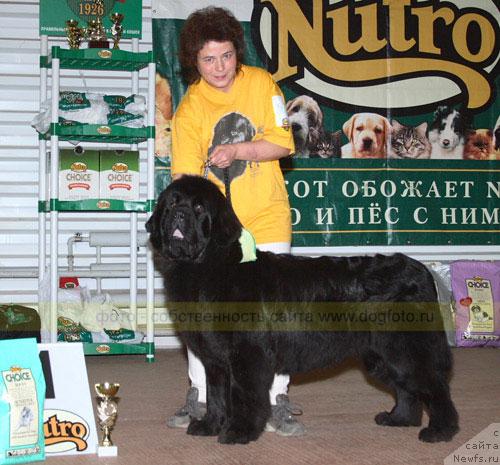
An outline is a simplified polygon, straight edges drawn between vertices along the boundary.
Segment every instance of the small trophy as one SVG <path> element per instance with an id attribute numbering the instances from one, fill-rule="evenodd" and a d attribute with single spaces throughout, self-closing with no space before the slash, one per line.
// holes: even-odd
<path id="1" fill-rule="evenodd" d="M 101 399 L 97 409 L 99 421 L 99 425 L 103 433 L 102 441 L 100 443 L 97 449 L 98 456 L 118 456 L 117 446 L 113 445 L 110 436 L 111 430 L 113 429 L 117 416 L 117 405 L 115 401 L 111 400 L 117 393 L 120 386 L 119 383 L 111 383 L 105 382 L 95 384 L 95 390 L 97 394 Z"/>
<path id="2" fill-rule="evenodd" d="M 78 21 L 72 19 L 66 21 L 66 27 L 67 39 L 70 49 L 79 49 L 81 43 L 83 39 L 85 32 L 83 28 L 78 27 Z"/>
<path id="3" fill-rule="evenodd" d="M 124 18 L 124 14 L 116 13 L 116 12 L 112 14 L 111 13 L 110 18 L 113 24 L 111 28 L 113 39 L 113 49 L 119 49 L 118 44 L 122 37 L 123 29 L 122 22 Z"/>
<path id="4" fill-rule="evenodd" d="M 86 30 L 86 34 L 88 38 L 88 44 L 89 48 L 109 48 L 109 43 L 107 39 L 106 33 L 102 23 L 102 17 L 104 13 L 104 0 L 94 0 L 94 4 L 96 5 L 96 9 L 99 13 L 96 17 L 88 22 L 88 26 Z"/>

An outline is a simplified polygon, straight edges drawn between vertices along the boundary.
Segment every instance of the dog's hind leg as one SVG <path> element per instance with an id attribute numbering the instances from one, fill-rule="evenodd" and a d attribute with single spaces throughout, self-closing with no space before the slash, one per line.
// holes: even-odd
<path id="1" fill-rule="evenodd" d="M 187 430 L 187 434 L 201 436 L 214 436 L 219 434 L 226 420 L 227 403 L 226 402 L 229 389 L 229 384 L 230 376 L 228 370 L 222 367 L 209 363 L 205 361 L 204 365 L 205 369 L 207 389 L 207 412 L 204 417 L 200 419 L 192 419 Z"/>
<path id="2" fill-rule="evenodd" d="M 220 443 L 233 444 L 237 443 L 244 444 L 257 439 L 262 432 L 271 413 L 269 394 L 274 375 L 272 368 L 267 361 L 263 350 L 259 347 L 245 343 L 236 348 L 231 363 L 231 371 L 230 404 L 227 421 L 218 439 Z"/>
<path id="3" fill-rule="evenodd" d="M 422 421 L 423 406 L 421 401 L 413 394 L 404 389 L 399 387 L 394 388 L 396 395 L 396 404 L 389 414 L 389 412 L 381 412 L 375 416 L 375 421 L 378 425 L 389 426 L 420 426 Z"/>
<path id="4" fill-rule="evenodd" d="M 449 387 L 446 379 L 431 379 L 427 380 L 425 388 L 422 392 L 421 397 L 428 409 L 429 419 L 428 427 L 421 430 L 419 434 L 419 439 L 426 442 L 450 441 L 459 430 L 458 421 L 458 414 L 452 401 L 450 396 Z"/>

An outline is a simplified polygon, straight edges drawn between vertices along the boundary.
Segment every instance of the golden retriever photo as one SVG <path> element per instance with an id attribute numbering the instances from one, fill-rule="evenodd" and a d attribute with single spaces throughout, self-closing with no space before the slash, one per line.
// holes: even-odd
<path id="1" fill-rule="evenodd" d="M 386 117 L 373 113 L 357 113 L 352 115 L 350 119 L 344 123 L 343 128 L 344 134 L 349 138 L 349 142 L 341 147 L 342 158 L 386 158 L 387 153 L 386 146 L 391 127 L 390 123 Z"/>

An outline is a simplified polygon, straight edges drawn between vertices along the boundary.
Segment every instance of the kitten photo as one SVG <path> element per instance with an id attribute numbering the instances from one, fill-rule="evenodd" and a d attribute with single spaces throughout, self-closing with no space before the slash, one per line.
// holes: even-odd
<path id="1" fill-rule="evenodd" d="M 478 129 L 468 131 L 464 148 L 463 158 L 469 160 L 485 160 L 496 159 L 496 156 L 494 152 L 493 139 L 493 132 L 489 129 Z"/>
<path id="2" fill-rule="evenodd" d="M 310 158 L 314 158 L 316 157 L 323 158 L 339 158 L 341 153 L 341 146 L 340 142 L 341 136 L 341 131 L 332 132 L 322 131 L 319 135 L 316 143 L 311 150 Z"/>
<path id="3" fill-rule="evenodd" d="M 431 152 L 431 145 L 426 135 L 427 127 L 427 122 L 422 123 L 416 127 L 406 126 L 392 119 L 392 131 L 390 135 L 388 147 L 388 158 L 401 159 L 426 159 L 430 158 Z"/>

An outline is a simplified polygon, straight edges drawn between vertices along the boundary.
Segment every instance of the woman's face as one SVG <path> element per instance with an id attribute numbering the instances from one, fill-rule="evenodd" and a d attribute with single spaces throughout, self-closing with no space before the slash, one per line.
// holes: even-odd
<path id="1" fill-rule="evenodd" d="M 236 75 L 237 63 L 236 51 L 232 42 L 228 41 L 224 42 L 208 41 L 198 53 L 197 60 L 197 68 L 202 78 L 211 86 L 225 92 L 229 91 L 234 81 Z"/>

